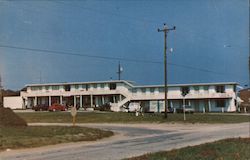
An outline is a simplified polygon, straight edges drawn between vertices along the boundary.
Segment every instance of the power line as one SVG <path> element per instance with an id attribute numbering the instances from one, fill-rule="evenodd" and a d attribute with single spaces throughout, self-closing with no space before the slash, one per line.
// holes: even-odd
<path id="1" fill-rule="evenodd" d="M 153 24 L 157 23 L 159 22 L 151 19 L 147 19 L 143 18 L 144 19 L 138 18 L 137 18 L 121 14 L 117 13 L 104 11 L 96 9 L 97 8 L 85 7 L 84 5 L 84 7 L 77 5 L 72 5 L 72 3 L 64 3 L 64 1 L 51 1 L 52 3 L 66 5 L 73 8 L 78 8 L 84 10 L 86 10 L 101 14 L 113 15 L 118 17 L 122 17 L 131 20 L 145 22 Z M 210 35 L 210 37 L 200 33 L 196 31 L 195 38 L 195 39 L 202 40 L 208 40 L 213 41 L 213 37 L 212 39 Z M 186 32 L 184 33 L 188 33 L 195 34 L 189 30 L 180 27 L 179 29 L 180 31 L 182 30 Z M 29 8 L 27 11 L 29 12 L 38 11 L 45 11 L 43 10 L 33 10 Z M 235 47 L 242 48 L 245 46 L 237 45 L 233 44 L 232 46 Z M 216 43 L 212 45 L 223 46 L 218 43 L 217 43 Z M 243 55 L 237 52 L 234 52 L 237 54 L 241 56 L 243 56 Z M 218 10 L 218 9 L 215 5 L 215 9 Z M 76 19 L 72 17 L 71 19 Z M 93 23 L 97 23 L 96 21 Z M 47 9 L 46 6 L 45 9 Z M 59 14 L 55 15 L 58 16 L 58 15 Z M 48 34 L 50 33 L 45 33 Z M 24 10 L 23 8 L 22 10 Z M 52 12 L 51 10 L 50 12 Z M 29 30 L 30 32 L 30 29 Z M 224 46 L 225 48 L 225 45 Z"/>
<path id="2" fill-rule="evenodd" d="M 110 60 L 114 60 L 127 61 L 134 62 L 147 63 L 151 63 L 160 64 L 163 62 L 157 61 L 141 60 L 125 58 L 113 57 L 103 56 L 91 55 L 87 54 L 83 54 L 72 52 L 58 51 L 42 49 L 38 49 L 32 48 L 21 47 L 6 45 L 1 45 L 0 43 L 0 47 L 5 48 L 17 49 L 31 51 L 37 52 L 41 52 L 51 54 L 66 55 L 77 56 L 93 58 L 103 59 Z"/>
<path id="3" fill-rule="evenodd" d="M 142 60 L 126 58 L 115 57 L 101 56 L 96 55 L 82 54 L 74 52 L 58 51 L 42 49 L 31 48 L 15 46 L 10 45 L 6 45 L 0 44 L 0 48 L 5 48 L 16 49 L 20 50 L 33 51 L 32 53 L 26 53 L 29 54 L 35 54 L 34 52 L 42 54 L 41 53 L 64 55 L 74 56 L 85 57 L 94 58 L 106 60 L 114 60 L 131 62 L 142 63 L 160 64 L 164 64 L 163 63 L 162 61 Z M 227 74 L 206 69 L 198 68 L 186 65 L 179 64 L 173 63 L 168 63 L 166 64 L 170 65 L 187 69 L 199 71 L 204 72 L 211 73 L 219 75 L 229 75 L 231 74 Z"/>

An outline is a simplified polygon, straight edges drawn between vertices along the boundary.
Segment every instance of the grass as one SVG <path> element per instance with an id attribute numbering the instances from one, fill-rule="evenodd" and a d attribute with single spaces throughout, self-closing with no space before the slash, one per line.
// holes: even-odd
<path id="1" fill-rule="evenodd" d="M 164 152 L 160 152 L 142 155 L 142 156 L 130 158 L 126 160 L 249 160 L 250 158 L 250 138 L 239 138 L 237 139 L 228 139 L 217 141 L 212 143 L 208 143 L 196 146 L 191 147 L 187 147 Z"/>
<path id="2" fill-rule="evenodd" d="M 102 112 L 80 112 L 77 114 L 76 121 L 78 123 L 155 123 L 172 122 L 170 123 L 179 122 L 183 122 L 183 114 L 169 114 L 167 119 L 164 118 L 164 114 L 144 114 L 144 116 L 140 116 L 136 117 L 134 113 L 109 112 L 104 113 Z M 210 114 L 194 113 L 196 114 L 186 114 L 186 119 L 185 123 L 234 123 L 249 122 L 250 116 L 244 115 L 217 114 L 216 115 Z M 71 123 L 72 118 L 69 112 L 29 112 L 24 113 L 17 113 L 20 117 L 24 119 L 29 123 L 47 122 L 50 123 Z"/>
<path id="3" fill-rule="evenodd" d="M 113 132 L 109 131 L 104 131 L 99 129 L 95 129 L 83 127 L 71 127 L 49 126 L 44 127 L 38 126 L 30 126 L 28 127 L 0 127 L 0 150 L 11 149 L 28 148 L 54 144 L 71 142 L 84 141 L 92 141 L 103 138 L 104 137 L 108 137 L 113 135 Z"/>

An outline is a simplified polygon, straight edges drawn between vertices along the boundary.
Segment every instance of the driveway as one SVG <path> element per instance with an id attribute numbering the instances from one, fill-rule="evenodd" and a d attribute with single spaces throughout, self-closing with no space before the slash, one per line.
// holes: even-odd
<path id="1" fill-rule="evenodd" d="M 160 124 L 78 124 L 81 126 L 91 127 L 114 131 L 116 134 L 112 137 L 93 142 L 82 142 L 62 144 L 49 146 L 30 149 L 12 150 L 10 151 L 0 152 L 0 160 L 73 160 L 119 160 L 123 158 L 141 155 L 150 152 L 169 150 L 186 146 L 195 145 L 216 140 L 233 137 L 249 137 L 249 123 L 231 124 L 168 124 L 162 123 Z M 38 123 L 29 125 L 71 125 L 69 124 L 53 124 Z"/>

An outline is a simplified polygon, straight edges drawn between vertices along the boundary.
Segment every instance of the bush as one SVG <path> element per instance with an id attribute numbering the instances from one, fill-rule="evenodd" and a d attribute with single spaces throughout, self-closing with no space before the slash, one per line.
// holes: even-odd
<path id="1" fill-rule="evenodd" d="M 6 108 L 0 107 L 0 127 L 10 126 L 14 126 L 16 127 L 21 126 L 19 127 L 27 126 L 27 125 L 26 121 L 21 118 L 16 114 L 9 108 Z"/>
<path id="2" fill-rule="evenodd" d="M 99 105 L 99 110 L 102 111 L 111 111 L 111 105 L 107 103 L 105 104 L 104 104 L 100 106 Z"/>

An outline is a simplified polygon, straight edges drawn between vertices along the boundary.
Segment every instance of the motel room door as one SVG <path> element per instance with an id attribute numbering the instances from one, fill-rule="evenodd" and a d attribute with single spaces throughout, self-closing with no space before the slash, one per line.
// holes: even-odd
<path id="1" fill-rule="evenodd" d="M 194 100 L 194 108 L 195 112 L 199 112 L 199 100 Z"/>
<path id="2" fill-rule="evenodd" d="M 209 106 L 207 98 L 205 101 L 204 99 L 204 102 L 205 112 L 209 112 Z"/>

